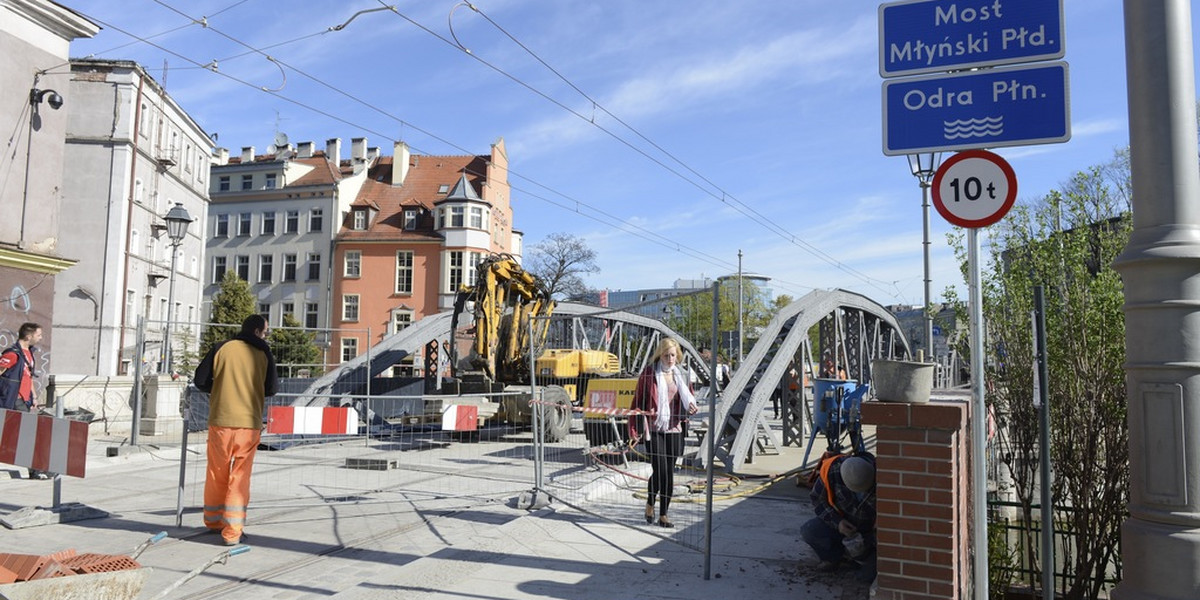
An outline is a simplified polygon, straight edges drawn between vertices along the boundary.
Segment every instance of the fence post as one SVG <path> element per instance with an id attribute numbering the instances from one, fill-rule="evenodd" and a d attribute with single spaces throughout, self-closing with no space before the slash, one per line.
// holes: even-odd
<path id="1" fill-rule="evenodd" d="M 713 461 L 715 450 L 715 438 L 718 433 L 715 429 L 715 416 L 718 393 L 717 364 L 719 333 L 719 310 L 720 282 L 715 280 L 712 287 L 713 298 L 711 324 L 710 364 L 708 421 L 707 448 L 705 449 L 706 489 L 704 569 L 704 580 L 710 580 L 711 574 L 713 518 L 712 520 L 714 478 Z"/>

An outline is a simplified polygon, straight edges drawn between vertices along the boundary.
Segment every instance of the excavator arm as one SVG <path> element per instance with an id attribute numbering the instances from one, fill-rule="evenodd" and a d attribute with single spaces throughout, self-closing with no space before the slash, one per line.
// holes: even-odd
<path id="1" fill-rule="evenodd" d="M 453 331 L 457 331 L 460 316 L 469 302 L 473 303 L 474 339 L 470 364 L 474 370 L 480 370 L 493 381 L 516 382 L 527 379 L 531 346 L 539 350 L 544 343 L 549 326 L 548 316 L 552 315 L 555 304 L 541 282 L 532 274 L 524 270 L 512 256 L 505 254 L 489 255 L 478 264 L 475 286 L 461 288 L 456 296 L 451 325 Z M 450 344 L 451 374 L 457 377 L 459 368 L 456 344 Z"/>

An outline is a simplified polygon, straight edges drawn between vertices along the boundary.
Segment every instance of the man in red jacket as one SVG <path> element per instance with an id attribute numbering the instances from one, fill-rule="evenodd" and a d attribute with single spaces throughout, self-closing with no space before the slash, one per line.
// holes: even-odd
<path id="1" fill-rule="evenodd" d="M 43 334 L 41 326 L 30 321 L 22 324 L 18 332 L 18 341 L 14 345 L 0 353 L 0 408 L 25 412 L 31 412 L 35 409 L 36 391 L 34 385 L 34 379 L 36 375 L 35 360 L 37 349 L 35 345 L 41 341 Z M 29 479 L 49 479 L 48 473 L 29 468 Z"/>

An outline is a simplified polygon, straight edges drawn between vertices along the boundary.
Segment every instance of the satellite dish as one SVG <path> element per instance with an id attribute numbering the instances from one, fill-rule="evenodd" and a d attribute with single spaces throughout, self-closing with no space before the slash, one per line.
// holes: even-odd
<path id="1" fill-rule="evenodd" d="M 289 143 L 288 136 L 284 133 L 281 132 L 276 134 L 274 140 L 274 144 L 277 148 L 281 149 L 287 147 Z"/>

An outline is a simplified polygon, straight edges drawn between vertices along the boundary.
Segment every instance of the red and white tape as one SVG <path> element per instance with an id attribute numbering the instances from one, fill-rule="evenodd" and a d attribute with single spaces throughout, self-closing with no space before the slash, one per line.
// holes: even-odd
<path id="1" fill-rule="evenodd" d="M 350 407 L 313 407 L 273 406 L 268 409 L 267 434 L 309 434 L 328 435 L 333 434 L 352 435 L 357 434 L 359 424 L 357 411 Z"/>
<path id="2" fill-rule="evenodd" d="M 23 467 L 82 478 L 85 474 L 88 426 L 86 422 L 10 410 L 0 409 L 0 462 Z"/>

